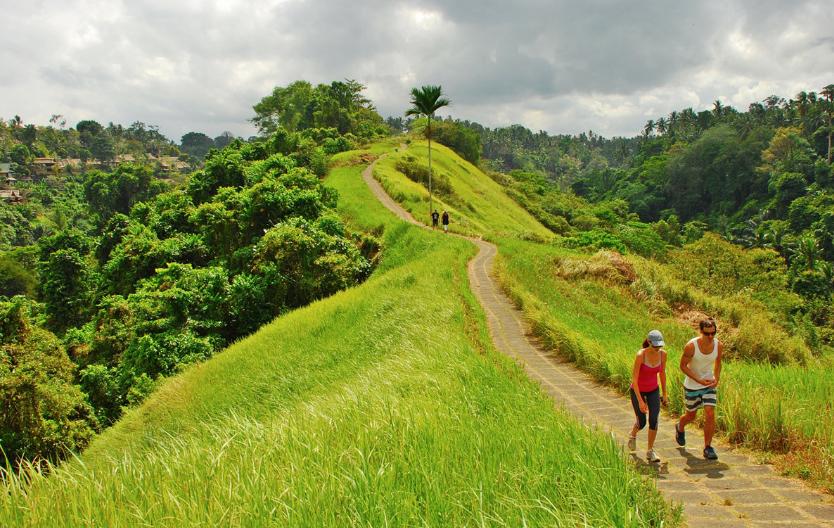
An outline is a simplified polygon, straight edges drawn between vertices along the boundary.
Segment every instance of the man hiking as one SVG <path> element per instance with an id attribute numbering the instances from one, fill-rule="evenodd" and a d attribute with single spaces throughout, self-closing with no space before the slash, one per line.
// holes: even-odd
<path id="1" fill-rule="evenodd" d="M 432 228 L 437 228 L 438 226 L 439 214 L 437 210 L 434 210 L 431 214 L 432 224 Z"/>
<path id="2" fill-rule="evenodd" d="M 680 368 L 686 376 L 684 383 L 686 412 L 675 425 L 676 441 L 681 447 L 686 444 L 684 427 L 695 420 L 699 408 L 704 408 L 704 438 L 705 444 L 703 455 L 707 460 L 717 460 L 717 455 L 711 444 L 715 429 L 715 409 L 717 402 L 717 387 L 719 383 L 723 350 L 723 344 L 716 339 L 717 325 L 713 318 L 701 320 L 699 324 L 701 336 L 691 340 L 685 345 L 683 355 L 680 362 Z"/>

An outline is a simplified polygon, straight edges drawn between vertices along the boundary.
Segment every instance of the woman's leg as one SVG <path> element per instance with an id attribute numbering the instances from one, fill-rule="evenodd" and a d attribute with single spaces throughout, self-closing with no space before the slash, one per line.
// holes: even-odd
<path id="1" fill-rule="evenodd" d="M 630 395 L 632 404 L 636 419 L 637 420 L 632 429 L 631 437 L 635 437 L 638 431 L 642 430 L 646 424 L 646 413 L 644 413 L 640 410 L 639 405 L 634 389 L 630 387 Z"/>
<path id="2" fill-rule="evenodd" d="M 659 413 L 660 411 L 660 392 L 658 388 L 653 391 L 642 395 L 647 404 L 649 412 L 648 449 L 652 449 L 657 434 Z"/>

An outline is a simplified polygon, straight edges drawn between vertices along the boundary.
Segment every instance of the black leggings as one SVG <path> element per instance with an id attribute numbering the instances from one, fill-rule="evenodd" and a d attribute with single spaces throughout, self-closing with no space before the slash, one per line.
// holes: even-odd
<path id="1" fill-rule="evenodd" d="M 648 406 L 649 414 L 649 428 L 656 431 L 658 427 L 658 418 L 660 410 L 660 393 L 659 388 L 649 392 L 641 392 L 642 397 Z M 630 388 L 630 393 L 632 405 L 638 421 L 639 429 L 642 430 L 646 424 L 646 413 L 641 412 L 637 397 L 633 388 Z"/>

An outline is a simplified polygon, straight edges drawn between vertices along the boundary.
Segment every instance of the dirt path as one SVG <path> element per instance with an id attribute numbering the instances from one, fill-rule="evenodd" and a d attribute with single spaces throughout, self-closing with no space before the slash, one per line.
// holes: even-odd
<path id="1" fill-rule="evenodd" d="M 689 527 L 757 527 L 761 526 L 834 527 L 834 501 L 826 495 L 811 490 L 801 482 L 781 477 L 769 466 L 757 464 L 750 457 L 733 451 L 721 442 L 713 442 L 719 454 L 719 461 L 708 461 L 702 458 L 703 438 L 701 431 L 689 426 L 687 430 L 687 448 L 678 447 L 673 440 L 673 419 L 662 415 L 655 449 L 661 458 L 661 464 L 645 463 L 645 430 L 638 437 L 638 449 L 632 456 L 642 471 L 655 477 L 657 486 L 669 500 L 682 504 Z M 472 288 L 486 313 L 490 334 L 497 349 L 513 357 L 522 364 L 529 376 L 559 403 L 586 422 L 608 431 L 623 443 L 634 420 L 630 402 L 618 393 L 593 381 L 582 371 L 534 344 L 528 336 L 523 315 L 502 292 L 490 273 L 497 246 L 483 240 L 467 238 L 479 247 L 479 253 L 469 262 L 468 272 Z M 401 219 L 426 228 L 389 197 L 374 177 L 372 164 L 361 174 L 376 197 Z"/>

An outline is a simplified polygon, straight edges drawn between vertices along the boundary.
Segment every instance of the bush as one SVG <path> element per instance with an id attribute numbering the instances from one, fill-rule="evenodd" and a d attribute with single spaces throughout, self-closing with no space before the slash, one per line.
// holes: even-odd
<path id="1" fill-rule="evenodd" d="M 396 169 L 410 179 L 428 189 L 429 183 L 429 172 L 428 167 L 420 164 L 413 156 L 407 155 L 397 160 Z M 439 172 L 435 169 L 432 174 L 432 189 L 434 193 L 449 198 L 454 196 L 454 192 L 451 185 L 449 178 L 446 174 Z"/>
<path id="2" fill-rule="evenodd" d="M 623 242 L 628 249 L 644 257 L 663 257 L 666 253 L 666 244 L 657 232 L 652 229 L 650 225 L 635 221 L 619 224 L 615 229 L 616 236 Z"/>
<path id="3" fill-rule="evenodd" d="M 574 248 L 586 248 L 595 250 L 606 249 L 613 249 L 618 251 L 623 254 L 627 253 L 627 248 L 621 239 L 611 233 L 601 230 L 595 229 L 588 231 L 584 231 L 573 237 L 568 237 L 561 239 L 560 243 L 563 247 Z"/>
<path id="4" fill-rule="evenodd" d="M 12 297 L 18 295 L 22 295 L 31 297 L 36 288 L 36 279 L 33 273 L 25 268 L 18 262 L 4 255 L 0 255 L 0 296 Z"/>
<path id="5" fill-rule="evenodd" d="M 3 330 L 0 348 L 0 443 L 7 457 L 13 462 L 43 458 L 55 461 L 69 450 L 80 450 L 86 446 L 98 428 L 98 423 L 80 388 L 73 384 L 75 366 L 66 354 L 62 344 L 54 334 L 31 323 L 31 303 L 20 297 L 12 302 L 0 302 L 0 326 Z"/>

